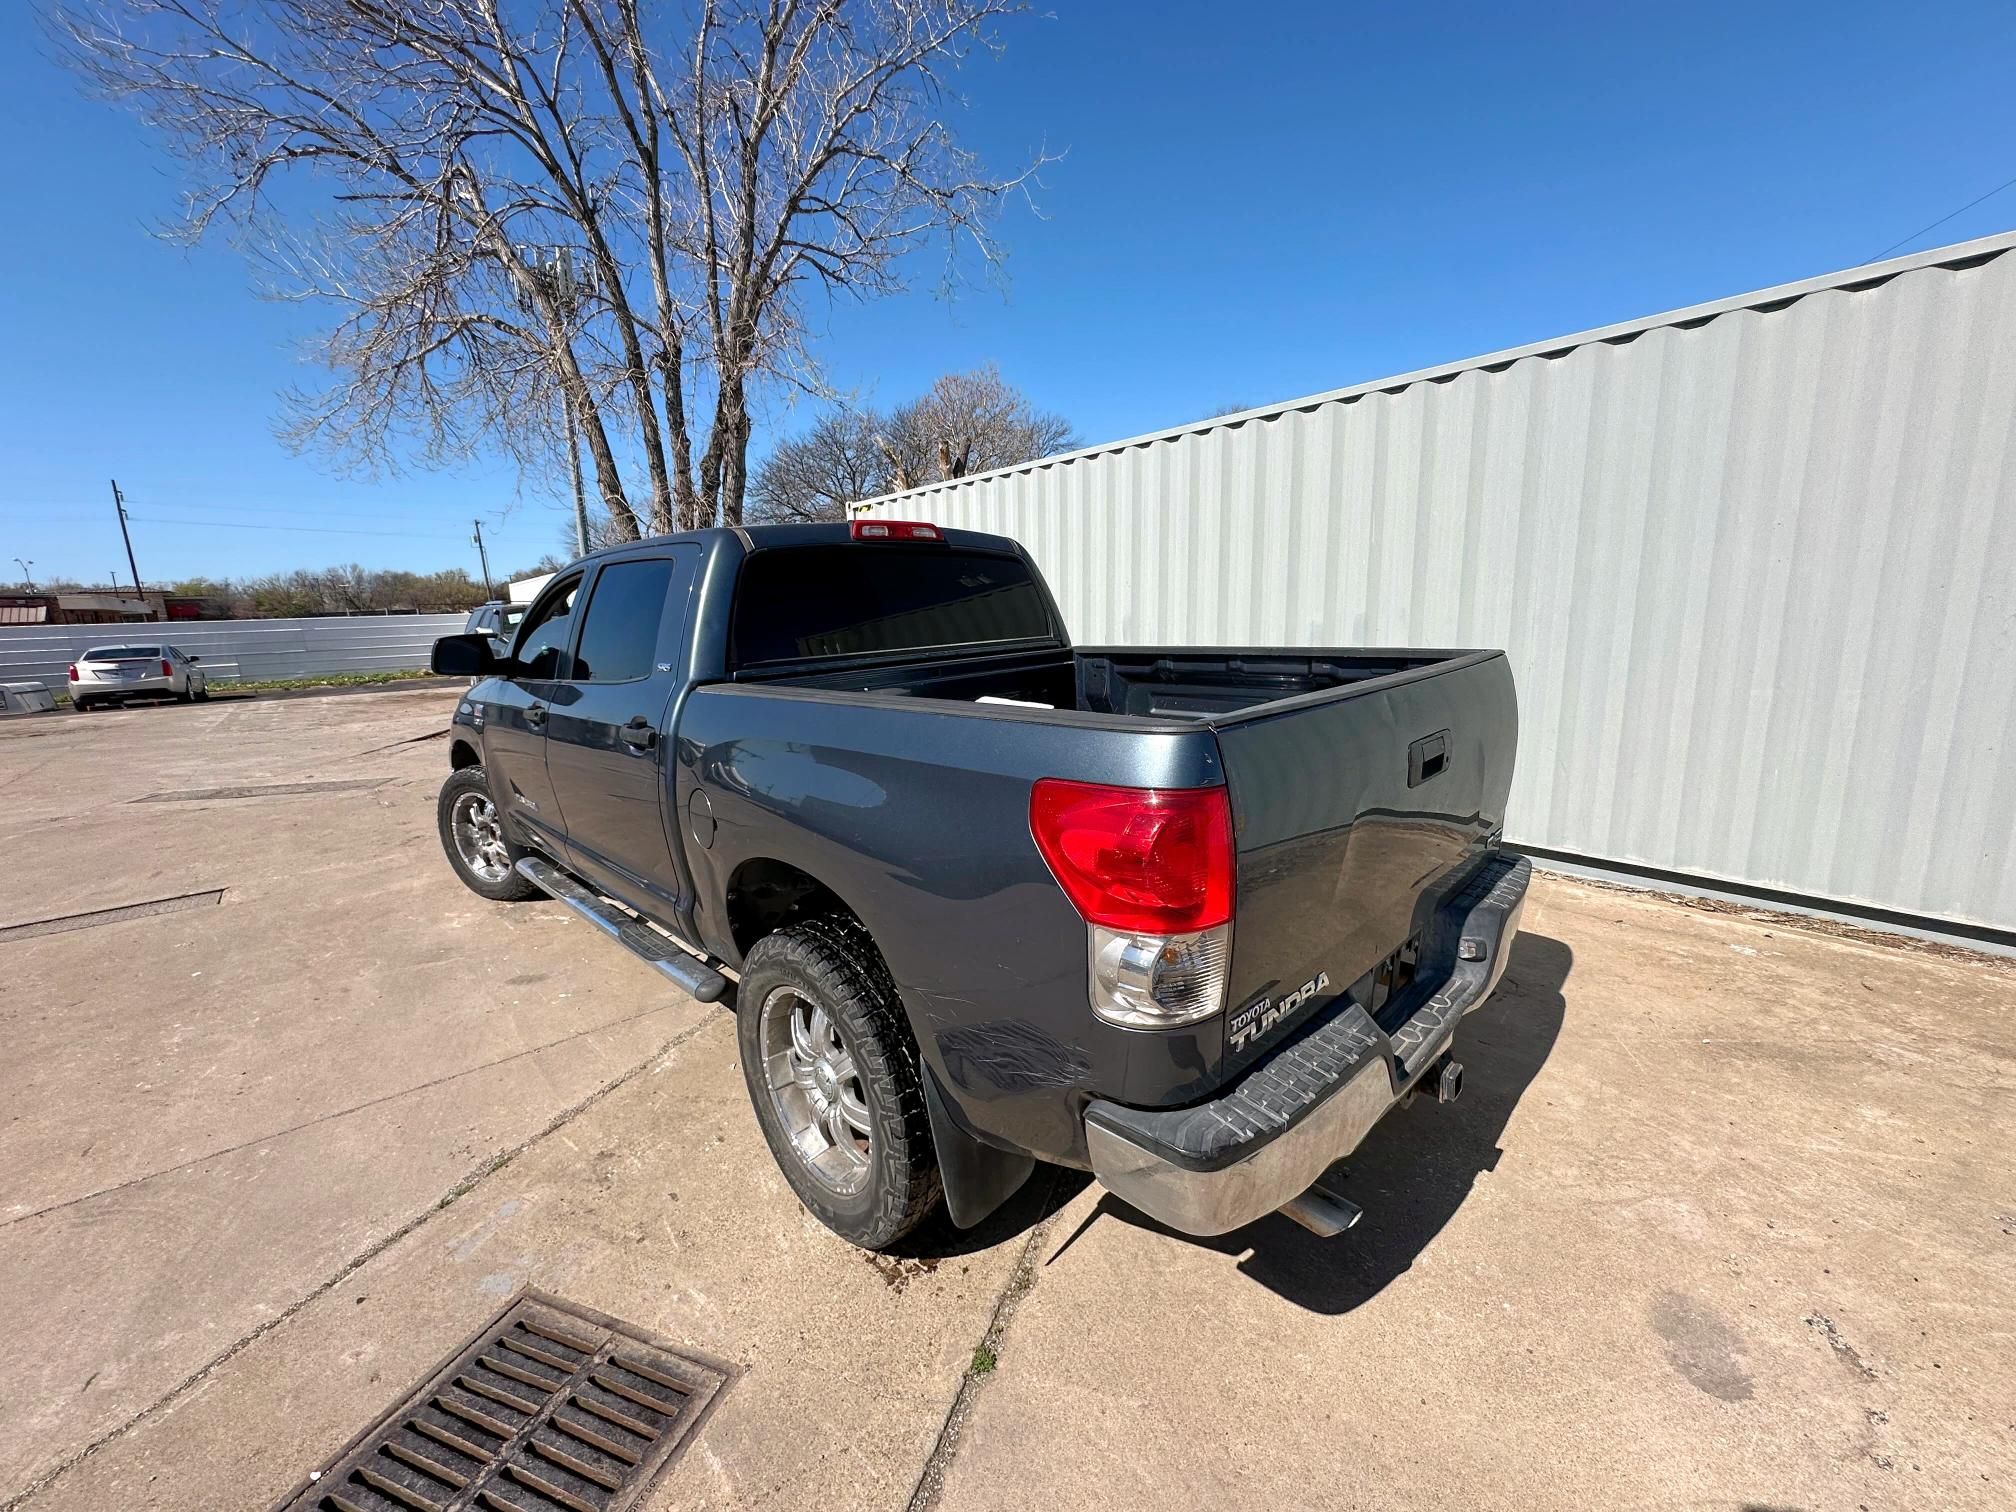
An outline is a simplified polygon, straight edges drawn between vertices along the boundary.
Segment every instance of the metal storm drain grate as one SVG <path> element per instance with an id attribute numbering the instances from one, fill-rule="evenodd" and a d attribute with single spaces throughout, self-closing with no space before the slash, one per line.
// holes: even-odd
<path id="1" fill-rule="evenodd" d="M 275 797 L 374 788 L 389 779 L 373 778 L 226 787 L 191 790 L 173 790 L 148 794 L 129 801 L 136 803 L 168 802 Z"/>
<path id="2" fill-rule="evenodd" d="M 539 1295 L 518 1300 L 418 1390 L 352 1443 L 335 1465 L 284 1502 L 276 1512 L 459 1512 L 470 1507 L 506 1512 L 615 1512 L 631 1507 L 669 1463 L 727 1380 L 725 1370 L 675 1354 L 622 1323 Z"/>

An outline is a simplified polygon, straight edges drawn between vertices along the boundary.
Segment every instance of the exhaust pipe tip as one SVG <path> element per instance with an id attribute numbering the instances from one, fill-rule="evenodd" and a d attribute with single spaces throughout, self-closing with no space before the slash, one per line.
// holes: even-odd
<path id="1" fill-rule="evenodd" d="M 1444 1059 L 1432 1076 L 1432 1086 L 1437 1102 L 1444 1105 L 1455 1103 L 1461 1094 L 1463 1083 L 1464 1067 L 1453 1059 Z"/>
<path id="2" fill-rule="evenodd" d="M 1355 1204 L 1318 1182 L 1298 1197 L 1283 1205 L 1278 1211 L 1321 1239 L 1333 1237 L 1355 1226 L 1362 1216 L 1362 1210 Z"/>

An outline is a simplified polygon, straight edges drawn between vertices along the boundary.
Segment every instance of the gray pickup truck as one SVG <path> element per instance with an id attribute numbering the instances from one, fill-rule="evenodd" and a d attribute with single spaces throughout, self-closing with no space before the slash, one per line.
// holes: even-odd
<path id="1" fill-rule="evenodd" d="M 1520 916 L 1530 865 L 1499 848 L 1518 726 L 1512 675 L 1500 651 L 1073 647 L 1036 565 L 1013 540 L 913 523 L 859 520 L 850 524 L 731 528 L 651 539 L 593 554 L 554 575 L 502 653 L 482 634 L 443 639 L 434 670 L 478 678 L 455 712 L 438 825 L 449 860 L 466 885 L 490 900 L 557 897 L 703 1001 L 735 991 L 741 1060 L 757 1118 L 782 1170 L 811 1213 L 857 1245 L 889 1247 L 939 1206 L 968 1228 L 1017 1190 L 1039 1160 L 1080 1168 L 1157 1221 L 1193 1235 L 1222 1234 L 1276 1210 L 1332 1234 L 1359 1216 L 1323 1179 L 1391 1106 L 1418 1093 L 1447 1102 L 1461 1090 L 1455 1031 L 1499 982 Z"/>

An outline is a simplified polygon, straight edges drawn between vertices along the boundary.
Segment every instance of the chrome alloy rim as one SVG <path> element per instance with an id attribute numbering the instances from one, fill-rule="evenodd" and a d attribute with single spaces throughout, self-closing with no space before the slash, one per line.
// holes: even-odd
<path id="1" fill-rule="evenodd" d="M 773 1109 L 800 1160 L 821 1183 L 842 1196 L 860 1192 L 869 1178 L 873 1145 L 870 1120 L 859 1069 L 840 1036 L 837 1024 L 826 1010 L 787 985 L 770 992 L 760 1009 L 759 1042 Z"/>
<path id="2" fill-rule="evenodd" d="M 511 864 L 495 806 L 488 794 L 466 793 L 456 799 L 451 816 L 451 830 L 459 856 L 469 869 L 487 883 L 501 881 L 511 872 Z"/>

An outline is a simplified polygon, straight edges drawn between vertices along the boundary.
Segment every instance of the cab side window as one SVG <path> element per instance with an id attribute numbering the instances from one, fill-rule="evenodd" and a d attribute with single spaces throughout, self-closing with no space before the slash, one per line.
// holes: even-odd
<path id="1" fill-rule="evenodd" d="M 652 671 L 675 564 L 668 557 L 610 563 L 599 573 L 587 608 L 577 653 L 570 674 L 571 680 L 602 683 L 632 681 L 648 677 Z"/>
<path id="2" fill-rule="evenodd" d="M 520 675 L 533 680 L 556 680 L 565 676 L 566 647 L 574 627 L 573 610 L 580 583 L 577 576 L 543 599 L 529 618 L 517 643 L 515 657 L 522 669 Z"/>

